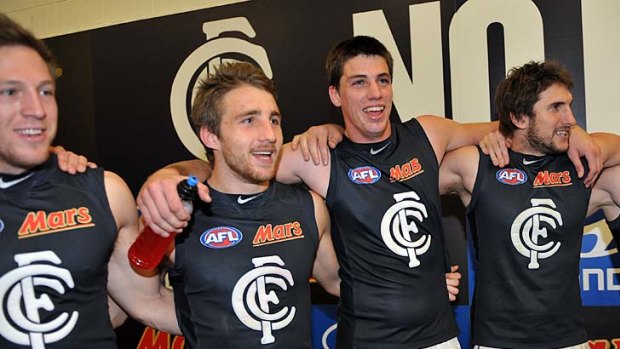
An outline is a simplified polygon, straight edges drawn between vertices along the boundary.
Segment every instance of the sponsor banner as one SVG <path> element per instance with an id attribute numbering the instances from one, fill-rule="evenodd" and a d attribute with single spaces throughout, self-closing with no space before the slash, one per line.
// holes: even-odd
<path id="1" fill-rule="evenodd" d="M 591 220 L 592 222 L 585 227 L 582 247 L 580 269 L 580 279 L 583 304 L 587 306 L 620 306 L 620 256 L 618 253 L 617 243 L 613 238 L 611 231 L 605 222 L 600 216 L 596 215 Z M 592 221 L 598 217 L 599 220 Z"/>

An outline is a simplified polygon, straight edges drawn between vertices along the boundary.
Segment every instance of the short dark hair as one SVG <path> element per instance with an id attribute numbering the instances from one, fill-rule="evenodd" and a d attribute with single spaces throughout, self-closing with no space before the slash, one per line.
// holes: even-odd
<path id="1" fill-rule="evenodd" d="M 246 62 L 235 62 L 221 64 L 215 72 L 199 82 L 191 113 L 191 119 L 195 132 L 199 135 L 201 127 L 206 126 L 209 131 L 219 137 L 222 117 L 222 100 L 226 94 L 236 88 L 247 85 L 263 90 L 269 93 L 277 100 L 277 95 L 275 85 L 272 80 L 267 77 L 261 69 L 250 63 Z M 206 148 L 207 158 L 212 164 L 214 160 L 212 149 Z"/>
<path id="2" fill-rule="evenodd" d="M 329 83 L 337 89 L 339 88 L 339 81 L 343 74 L 343 69 L 346 62 L 350 59 L 360 55 L 369 56 L 379 56 L 383 58 L 388 66 L 390 76 L 393 76 L 393 59 L 390 53 L 384 45 L 375 38 L 367 36 L 354 36 L 354 37 L 344 40 L 336 44 L 330 51 L 327 57 L 325 66 Z"/>
<path id="3" fill-rule="evenodd" d="M 37 52 L 48 66 L 52 78 L 56 78 L 55 69 L 58 67 L 56 59 L 44 42 L 38 39 L 29 31 L 8 17 L 7 15 L 0 13 L 0 48 L 6 46 L 22 46 L 30 48 Z"/>
<path id="4" fill-rule="evenodd" d="M 497 87 L 495 101 L 499 118 L 499 126 L 500 132 L 505 136 L 510 138 L 516 129 L 516 127 L 510 118 L 513 114 L 518 120 L 526 116 L 535 117 L 533 110 L 534 105 L 539 99 L 540 94 L 554 84 L 559 84 L 569 89 L 573 88 L 573 82 L 570 73 L 562 63 L 553 60 L 542 62 L 531 61 L 522 66 L 513 68 L 508 72 L 507 76 Z"/>

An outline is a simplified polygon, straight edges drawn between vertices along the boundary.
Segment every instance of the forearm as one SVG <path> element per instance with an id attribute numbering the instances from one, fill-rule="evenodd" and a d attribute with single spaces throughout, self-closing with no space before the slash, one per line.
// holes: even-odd
<path id="1" fill-rule="evenodd" d="M 189 176 L 192 175 L 197 177 L 200 182 L 204 182 L 210 177 L 211 173 L 211 167 L 209 163 L 202 160 L 196 159 L 194 160 L 188 160 L 174 163 L 169 165 L 153 173 L 150 177 L 173 175 Z"/>
<path id="2" fill-rule="evenodd" d="M 620 136 L 610 133 L 597 132 L 590 135 L 599 146 L 601 150 L 601 154 L 604 168 L 607 168 L 615 166 L 620 165 Z"/>

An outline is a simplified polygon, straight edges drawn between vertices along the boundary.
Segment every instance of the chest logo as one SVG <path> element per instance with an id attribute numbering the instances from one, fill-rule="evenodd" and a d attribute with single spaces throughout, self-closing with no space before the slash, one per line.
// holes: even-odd
<path id="1" fill-rule="evenodd" d="M 263 345 L 276 342 L 272 331 L 283 329 L 291 323 L 296 313 L 296 308 L 292 306 L 281 305 L 276 290 L 287 291 L 288 287 L 294 285 L 292 274 L 289 270 L 283 268 L 285 264 L 279 256 L 269 256 L 253 258 L 254 268 L 243 275 L 236 283 L 232 295 L 232 306 L 237 317 L 244 325 L 253 330 L 262 332 L 261 343 Z"/>
<path id="2" fill-rule="evenodd" d="M 417 158 L 413 158 L 408 162 L 404 164 L 395 166 L 390 169 L 390 182 L 402 182 L 412 178 L 424 172 L 422 166 Z"/>
<path id="3" fill-rule="evenodd" d="M 222 249 L 231 247 L 237 244 L 242 241 L 243 235 L 240 230 L 233 227 L 225 226 L 212 228 L 202 233 L 200 237 L 200 243 L 205 246 L 209 248 L 216 249 Z"/>
<path id="4" fill-rule="evenodd" d="M 270 224 L 262 225 L 258 228 L 253 240 L 253 246 L 257 246 L 287 241 L 297 239 L 304 238 L 303 230 L 299 221 L 289 222 L 289 223 L 274 225 Z"/>
<path id="5" fill-rule="evenodd" d="M 512 168 L 505 169 L 501 169 L 496 172 L 496 179 L 501 183 L 514 186 L 524 184 L 527 180 L 527 174 L 523 171 L 518 169 Z"/>
<path id="6" fill-rule="evenodd" d="M 18 232 L 19 239 L 54 233 L 70 230 L 92 227 L 94 226 L 92 215 L 87 207 L 81 207 L 77 208 L 72 208 L 61 211 L 51 212 L 48 213 L 43 211 L 29 212 L 23 222 Z"/>
<path id="7" fill-rule="evenodd" d="M 376 168 L 372 166 L 361 166 L 363 167 L 358 167 L 354 169 L 350 169 L 348 172 L 348 176 L 351 181 L 356 184 L 373 184 L 377 182 L 381 177 L 381 172 Z"/>
<path id="8" fill-rule="evenodd" d="M 540 171 L 534 180 L 533 187 L 543 187 L 564 186 L 568 186 L 572 185 L 572 180 L 569 171 L 555 172 L 544 171 Z"/>
<path id="9" fill-rule="evenodd" d="M 70 314 L 66 312 L 61 313 L 53 319 L 42 323 L 41 316 L 42 311 L 47 314 L 53 313 L 55 307 L 46 291 L 51 291 L 61 295 L 74 287 L 74 281 L 69 270 L 59 267 L 61 261 L 53 251 L 43 251 L 31 253 L 17 254 L 14 258 L 19 266 L 0 277 L 0 299 L 5 306 L 0 313 L 0 334 L 9 341 L 19 345 L 27 346 L 36 349 L 45 349 L 46 344 L 60 341 L 72 331 L 76 324 L 79 316 L 78 312 L 74 311 Z"/>
<path id="10" fill-rule="evenodd" d="M 561 246 L 561 242 L 553 241 L 549 239 L 548 229 L 555 230 L 562 226 L 563 222 L 561 214 L 557 211 L 555 203 L 550 199 L 531 199 L 532 207 L 525 210 L 516 217 L 511 228 L 511 237 L 513 245 L 519 253 L 529 259 L 528 269 L 535 270 L 540 268 L 539 260 L 547 258 L 555 254 Z"/>
<path id="11" fill-rule="evenodd" d="M 421 264 L 417 257 L 427 252 L 431 244 L 431 236 L 427 234 L 421 233 L 416 223 L 421 223 L 424 219 L 428 218 L 428 213 L 424 204 L 420 201 L 420 197 L 413 191 L 394 194 L 395 204 L 390 207 L 385 213 L 382 219 L 381 226 L 381 235 L 384 242 L 390 250 L 400 256 L 409 257 L 409 268 L 415 268 Z"/>

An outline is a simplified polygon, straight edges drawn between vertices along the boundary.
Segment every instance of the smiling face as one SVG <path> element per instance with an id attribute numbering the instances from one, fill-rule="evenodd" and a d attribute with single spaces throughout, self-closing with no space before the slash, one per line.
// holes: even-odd
<path id="1" fill-rule="evenodd" d="M 393 93 L 391 76 L 385 59 L 380 56 L 358 55 L 346 61 L 343 68 L 343 73 L 340 79 L 338 88 L 330 86 L 329 90 L 331 102 L 342 109 L 347 136 L 353 141 L 359 143 L 373 143 L 387 139 L 391 134 L 390 121 Z"/>
<path id="2" fill-rule="evenodd" d="M 570 130 L 576 123 L 571 107 L 573 99 L 569 90 L 563 85 L 555 83 L 539 94 L 539 100 L 534 104 L 533 111 L 533 116 L 526 117 L 522 119 L 523 126 L 525 131 L 523 146 L 525 149 L 518 151 L 530 153 L 534 155 L 553 154 L 564 153 L 568 150 L 569 142 Z"/>
<path id="3" fill-rule="evenodd" d="M 283 142 L 280 113 L 273 95 L 266 91 L 249 85 L 244 84 L 226 93 L 221 102 L 221 120 L 219 137 L 212 133 L 204 126 L 201 130 L 201 138 L 206 145 L 214 150 L 214 175 L 221 185 L 226 180 L 226 186 L 230 188 L 236 182 L 244 187 L 232 189 L 237 193 L 248 191 L 253 192 L 253 187 L 258 186 L 263 187 L 268 185 L 269 181 L 275 177 L 277 157 Z"/>
<path id="4" fill-rule="evenodd" d="M 49 147 L 56 133 L 57 121 L 57 106 L 55 98 L 55 84 L 50 74 L 49 68 L 38 53 L 32 49 L 22 46 L 2 46 L 0 50 L 0 172 L 14 174 L 22 173 L 46 161 L 49 156 Z"/>

